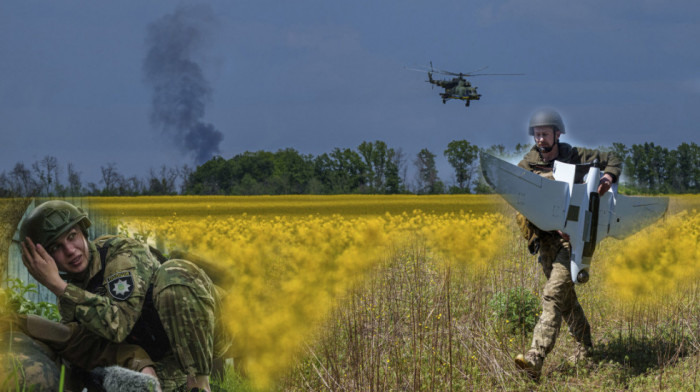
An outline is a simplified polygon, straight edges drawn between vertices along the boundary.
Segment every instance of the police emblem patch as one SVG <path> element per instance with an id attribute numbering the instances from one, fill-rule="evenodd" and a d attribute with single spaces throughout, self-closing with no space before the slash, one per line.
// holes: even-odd
<path id="1" fill-rule="evenodd" d="M 134 283 L 133 278 L 130 271 L 121 271 L 123 272 L 116 273 L 107 278 L 107 283 L 108 291 L 112 297 L 118 300 L 125 300 L 129 298 L 132 294 L 134 289 Z"/>

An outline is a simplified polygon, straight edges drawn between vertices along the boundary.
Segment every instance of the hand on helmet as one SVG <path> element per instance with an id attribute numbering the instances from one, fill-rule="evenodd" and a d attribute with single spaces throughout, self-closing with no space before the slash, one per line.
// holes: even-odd
<path id="1" fill-rule="evenodd" d="M 41 284 L 46 287 L 56 295 L 60 296 L 65 290 L 67 283 L 60 277 L 56 263 L 52 256 L 51 257 L 41 244 L 36 244 L 28 237 L 21 243 L 22 249 L 22 257 L 23 263 L 31 275 Z"/>

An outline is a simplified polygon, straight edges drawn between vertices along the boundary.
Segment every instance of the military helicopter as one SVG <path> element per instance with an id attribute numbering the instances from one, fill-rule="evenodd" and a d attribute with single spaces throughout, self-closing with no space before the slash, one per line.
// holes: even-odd
<path id="1" fill-rule="evenodd" d="M 493 75 L 524 75 L 522 74 L 479 73 L 489 67 L 484 67 L 475 71 L 464 73 L 457 73 L 441 70 L 435 70 L 430 61 L 430 68 L 419 69 L 415 68 L 409 68 L 412 70 L 428 73 L 428 80 L 425 82 L 444 88 L 445 91 L 440 94 L 443 104 L 452 99 L 456 99 L 465 101 L 465 106 L 469 108 L 471 100 L 479 100 L 481 96 L 477 91 L 477 87 L 472 85 L 465 77 Z M 450 80 L 434 79 L 432 77 L 434 73 L 443 75 L 456 76 Z"/>

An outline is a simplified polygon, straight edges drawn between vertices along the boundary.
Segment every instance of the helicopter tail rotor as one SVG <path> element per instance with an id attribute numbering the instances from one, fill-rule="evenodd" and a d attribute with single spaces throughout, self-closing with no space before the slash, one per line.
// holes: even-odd
<path id="1" fill-rule="evenodd" d="M 432 78 L 433 69 L 433 65 L 431 60 L 430 63 L 430 70 L 428 73 L 429 80 L 428 81 L 431 85 L 431 89 L 434 89 L 434 82 Z"/>

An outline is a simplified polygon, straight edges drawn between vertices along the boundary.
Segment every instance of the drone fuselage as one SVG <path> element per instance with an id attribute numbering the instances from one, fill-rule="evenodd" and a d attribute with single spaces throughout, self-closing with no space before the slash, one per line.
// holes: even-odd
<path id="1" fill-rule="evenodd" d="M 571 246 L 571 276 L 574 283 L 585 283 L 588 279 L 591 260 L 597 244 L 608 235 L 621 240 L 659 219 L 668 208 L 668 197 L 628 197 L 617 193 L 617 184 L 613 184 L 609 191 L 601 196 L 597 191 L 600 180 L 600 169 L 592 165 L 583 166 L 554 161 L 554 180 L 550 180 L 488 154 L 481 154 L 480 160 L 482 173 L 487 182 L 491 186 L 513 207 L 542 231 L 560 231 L 568 235 Z M 577 181 L 577 167 L 583 167 L 588 170 L 582 182 Z"/>

